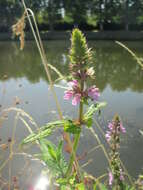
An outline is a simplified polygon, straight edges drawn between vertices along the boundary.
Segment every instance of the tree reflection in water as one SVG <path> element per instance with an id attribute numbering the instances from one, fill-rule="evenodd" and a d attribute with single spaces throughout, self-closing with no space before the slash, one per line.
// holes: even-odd
<path id="1" fill-rule="evenodd" d="M 143 85 L 142 81 L 143 77 L 143 73 L 140 67 L 132 57 L 123 49 L 113 42 L 91 42 L 90 46 L 93 47 L 95 60 L 96 74 L 96 83 L 100 90 L 103 91 L 107 85 L 111 86 L 112 90 L 120 91 L 124 91 L 127 89 L 131 89 L 132 91 L 143 92 Z M 36 83 L 40 81 L 40 79 L 47 80 L 39 55 L 34 42 L 27 42 L 24 50 L 20 51 L 17 43 L 13 42 L 0 42 L 0 56 L 1 60 L 0 65 L 0 79 L 1 81 L 10 79 L 11 78 L 17 79 L 18 78 L 24 77 L 32 83 Z M 68 75 L 68 59 L 67 55 L 69 46 L 69 42 L 63 41 L 48 41 L 44 43 L 46 48 L 47 56 L 49 63 L 56 67 L 60 71 L 65 75 Z M 143 49 L 140 42 L 130 42 L 129 47 L 133 45 L 134 48 L 137 55 L 141 55 Z M 57 79 L 57 75 L 53 71 L 51 72 L 53 79 Z"/>

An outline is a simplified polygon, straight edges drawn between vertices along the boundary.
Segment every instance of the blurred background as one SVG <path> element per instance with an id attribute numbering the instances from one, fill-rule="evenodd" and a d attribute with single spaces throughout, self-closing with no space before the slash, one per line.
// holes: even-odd
<path id="1" fill-rule="evenodd" d="M 70 30 L 77 25 L 81 29 L 87 31 L 109 30 L 113 31 L 114 30 L 143 30 L 143 0 L 25 0 L 27 7 L 31 8 L 34 11 L 40 30 L 46 31 L 48 30 L 52 31 L 53 30 Z M 0 0 L 0 32 L 7 32 L 11 29 L 11 25 L 15 23 L 19 17 L 23 12 L 23 8 L 20 0 Z"/>

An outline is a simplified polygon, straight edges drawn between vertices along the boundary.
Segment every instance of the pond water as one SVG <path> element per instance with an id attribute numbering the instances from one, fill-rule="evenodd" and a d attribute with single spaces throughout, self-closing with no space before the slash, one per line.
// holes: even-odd
<path id="1" fill-rule="evenodd" d="M 131 175 L 136 178 L 143 168 L 143 138 L 139 132 L 140 129 L 143 129 L 143 72 L 140 67 L 133 58 L 129 55 L 127 51 L 123 49 L 113 42 L 103 41 L 93 41 L 88 44 L 93 49 L 94 53 L 96 72 L 96 78 L 94 82 L 99 88 L 101 93 L 100 101 L 106 101 L 107 105 L 103 110 L 100 117 L 98 117 L 98 121 L 104 131 L 106 130 L 108 121 L 112 119 L 113 115 L 117 113 L 121 116 L 123 123 L 126 128 L 127 132 L 122 138 L 121 145 L 121 158 L 124 164 Z M 0 111 L 2 115 L 2 110 L 14 106 L 22 109 L 29 114 L 30 114 L 39 127 L 51 120 L 55 120 L 58 116 L 52 94 L 49 90 L 49 85 L 36 46 L 34 42 L 27 42 L 23 51 L 19 51 L 19 44 L 15 42 L 0 42 Z M 20 155 L 15 155 L 13 160 L 7 163 L 5 167 L 0 172 L 2 174 L 0 179 L 9 179 L 8 175 L 13 176 L 17 175 L 20 183 L 27 188 L 38 179 L 42 165 L 37 161 L 33 161 L 29 158 L 25 162 L 26 158 Z M 68 60 L 67 56 L 71 42 L 65 41 L 45 41 L 44 44 L 48 61 L 49 63 L 58 68 L 61 73 L 65 75 L 69 75 L 68 66 Z M 85 159 L 80 162 L 83 164 L 88 160 L 92 162 L 84 168 L 93 174 L 101 175 L 108 168 L 106 160 L 102 150 L 100 149 L 87 155 Z M 0 126 L 0 143 L 5 144 L 12 135 L 13 128 L 15 120 L 15 113 L 12 112 L 5 116 L 5 121 Z M 72 103 L 63 100 L 64 89 L 54 87 L 64 114 L 76 118 L 77 109 L 70 104 Z M 85 128 L 81 138 L 79 155 L 81 154 L 97 145 L 96 141 L 89 132 Z M 18 144 L 29 133 L 22 123 L 22 121 L 18 120 L 15 137 L 15 144 Z M 139 56 L 143 56 L 143 42 L 124 42 Z M 4 151 L 5 147 L 0 146 L 0 165 L 7 159 L 9 152 L 9 147 Z M 57 142 L 62 132 L 57 132 L 57 134 L 50 138 Z M 37 148 L 29 149 L 24 150 L 30 154 L 36 152 Z M 58 77 L 53 71 L 51 72 L 53 80 L 54 80 Z M 98 130 L 93 126 L 95 130 L 99 135 L 103 143 L 105 143 Z M 65 82 L 60 82 L 60 85 L 65 85 Z M 16 152 L 18 150 L 16 146 L 15 148 Z M 3 183 L 0 180 L 1 187 Z M 7 169 L 11 166 L 11 170 Z"/>

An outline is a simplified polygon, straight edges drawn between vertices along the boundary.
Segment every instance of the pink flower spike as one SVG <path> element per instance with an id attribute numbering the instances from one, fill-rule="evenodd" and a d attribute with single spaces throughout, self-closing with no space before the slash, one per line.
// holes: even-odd
<path id="1" fill-rule="evenodd" d="M 76 95 L 75 93 L 73 100 L 72 101 L 72 105 L 76 106 L 79 102 L 80 104 L 81 94 L 77 93 Z"/>
<path id="2" fill-rule="evenodd" d="M 67 90 L 66 92 L 65 90 L 64 99 L 67 100 L 71 99 L 73 95 L 73 91 L 71 90 Z"/>
<path id="3" fill-rule="evenodd" d="M 109 177 L 109 185 L 111 186 L 113 182 L 113 175 L 111 171 L 110 171 L 108 175 Z"/>
<path id="4" fill-rule="evenodd" d="M 88 96 L 95 101 L 97 101 L 100 95 L 99 90 L 99 89 L 94 86 L 93 86 L 89 88 L 88 91 Z"/>

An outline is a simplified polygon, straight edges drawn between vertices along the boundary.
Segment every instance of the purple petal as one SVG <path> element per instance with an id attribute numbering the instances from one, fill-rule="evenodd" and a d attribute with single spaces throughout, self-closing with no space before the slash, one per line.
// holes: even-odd
<path id="1" fill-rule="evenodd" d="M 73 100 L 72 101 L 72 105 L 76 106 L 79 102 L 80 103 L 81 94 L 77 93 L 79 94 L 75 94 Z"/>
<path id="2" fill-rule="evenodd" d="M 110 122 L 108 125 L 108 127 L 112 132 L 113 128 L 113 123 Z"/>
<path id="3" fill-rule="evenodd" d="M 126 130 L 123 126 L 121 122 L 120 125 L 120 129 L 122 133 L 126 133 Z"/>
<path id="4" fill-rule="evenodd" d="M 71 90 L 67 90 L 69 91 L 65 91 L 64 98 L 66 100 L 67 100 L 71 99 L 73 95 L 73 91 Z"/>
<path id="5" fill-rule="evenodd" d="M 88 96 L 94 100 L 95 101 L 97 101 L 100 95 L 99 90 L 99 89 L 94 86 L 93 86 L 89 88 L 88 91 Z"/>
<path id="6" fill-rule="evenodd" d="M 124 177 L 122 169 L 120 169 L 120 180 L 123 181 L 124 181 Z"/>
<path id="7" fill-rule="evenodd" d="M 113 175 L 111 171 L 110 171 L 108 175 L 109 177 L 109 185 L 111 186 L 113 182 Z"/>
<path id="8" fill-rule="evenodd" d="M 111 140 L 111 134 L 108 130 L 106 134 L 105 135 L 105 136 L 108 142 Z"/>
<path id="9" fill-rule="evenodd" d="M 73 81 L 68 82 L 68 86 L 71 88 L 76 88 L 78 85 L 78 81 L 77 80 L 73 80 Z"/>

